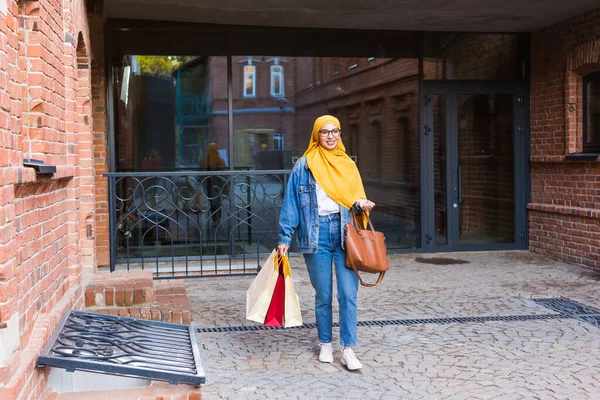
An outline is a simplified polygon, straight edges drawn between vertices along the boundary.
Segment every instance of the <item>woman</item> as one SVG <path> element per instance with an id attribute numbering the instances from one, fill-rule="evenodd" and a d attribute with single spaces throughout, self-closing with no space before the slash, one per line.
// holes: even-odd
<path id="1" fill-rule="evenodd" d="M 206 179 L 207 185 L 207 195 L 211 204 L 210 209 L 214 226 L 218 225 L 221 215 L 221 197 L 226 194 L 225 178 L 218 176 L 211 176 Z M 226 169 L 226 163 L 220 155 L 218 145 L 215 143 L 209 143 L 208 153 L 205 157 L 203 163 L 204 168 L 209 171 L 222 171 Z"/>
<path id="2" fill-rule="evenodd" d="M 315 291 L 315 309 L 320 349 L 319 361 L 333 363 L 332 328 L 332 260 L 334 265 L 338 290 L 341 352 L 341 363 L 351 370 L 361 369 L 362 365 L 351 348 L 356 345 L 357 317 L 356 301 L 358 286 L 358 279 L 354 271 L 346 267 L 346 257 L 344 243 L 344 227 L 350 220 L 350 208 L 354 211 L 360 224 L 365 227 L 364 211 L 368 212 L 376 205 L 366 198 L 360 175 L 355 163 L 346 155 L 341 139 L 341 130 L 339 120 L 331 115 L 323 115 L 315 121 L 308 149 L 295 165 L 291 173 L 281 211 L 279 223 L 279 237 L 278 254 L 287 255 L 293 232 L 298 229 L 296 237 L 299 249 L 304 255 L 311 283 Z"/>

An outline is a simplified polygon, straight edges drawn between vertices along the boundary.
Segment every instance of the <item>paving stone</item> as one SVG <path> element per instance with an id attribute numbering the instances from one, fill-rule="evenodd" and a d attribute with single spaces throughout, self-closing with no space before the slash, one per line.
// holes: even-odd
<path id="1" fill-rule="evenodd" d="M 336 399 L 340 398 L 389 399 L 595 399 L 600 391 L 600 328 L 575 319 L 556 319 L 467 323 L 366 326 L 358 328 L 358 345 L 354 350 L 365 367 L 359 372 L 348 372 L 339 362 L 339 344 L 335 343 L 334 364 L 318 363 L 316 329 L 265 330 L 244 332 L 198 333 L 199 346 L 206 374 L 206 383 L 202 388 L 203 399 L 236 398 Z M 390 271 L 379 287 L 359 289 L 359 321 L 556 314 L 531 300 L 535 298 L 565 297 L 600 309 L 597 279 L 587 269 L 554 261 L 531 253 L 515 252 L 454 253 L 440 256 L 468 260 L 469 264 L 440 266 L 416 263 L 413 255 L 390 255 Z M 258 325 L 245 319 L 245 297 L 252 278 L 233 278 L 221 280 L 189 280 L 185 282 L 191 306 L 193 323 L 198 327 Z M 291 258 L 296 290 L 300 298 L 305 323 L 314 323 L 314 296 L 302 257 Z M 334 330 L 334 342 L 339 339 L 339 328 Z M 334 305 L 334 321 L 337 321 L 337 305 Z"/>

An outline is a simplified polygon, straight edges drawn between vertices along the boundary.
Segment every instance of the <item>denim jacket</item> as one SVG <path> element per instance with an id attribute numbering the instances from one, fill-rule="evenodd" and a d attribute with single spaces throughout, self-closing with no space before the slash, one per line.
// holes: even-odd
<path id="1" fill-rule="evenodd" d="M 303 253 L 316 253 L 318 244 L 318 228 L 319 220 L 316 190 L 316 183 L 312 174 L 309 169 L 305 157 L 300 157 L 296 163 L 290 175 L 280 213 L 278 236 L 278 244 L 291 245 L 292 235 L 297 228 L 296 238 L 299 251 Z M 351 220 L 350 210 L 340 205 L 340 225 L 342 241 L 341 246 L 345 249 L 345 227 Z"/>

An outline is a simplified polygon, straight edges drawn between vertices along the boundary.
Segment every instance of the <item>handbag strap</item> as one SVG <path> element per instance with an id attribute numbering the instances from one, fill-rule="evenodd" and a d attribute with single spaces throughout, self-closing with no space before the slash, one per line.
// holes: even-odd
<path id="1" fill-rule="evenodd" d="M 351 222 L 357 229 L 362 230 L 358 225 L 354 211 L 355 210 L 351 210 L 350 215 L 351 213 Z M 369 227 L 374 234 L 375 232 L 375 231 L 372 223 L 367 213 L 365 213 L 365 215 L 367 219 L 368 224 L 367 225 L 367 230 Z"/>
<path id="2" fill-rule="evenodd" d="M 378 285 L 383 279 L 385 275 L 385 271 L 380 272 L 378 278 L 375 283 L 368 283 L 363 281 L 358 270 L 356 268 L 351 260 L 350 261 L 350 265 L 355 272 L 358 278 L 361 285 L 367 287 L 372 287 Z"/>

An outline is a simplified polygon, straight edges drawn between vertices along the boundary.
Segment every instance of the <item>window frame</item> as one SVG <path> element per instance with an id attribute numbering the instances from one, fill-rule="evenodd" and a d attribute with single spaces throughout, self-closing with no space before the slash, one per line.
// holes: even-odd
<path id="1" fill-rule="evenodd" d="M 588 133 L 588 114 L 590 109 L 588 101 L 588 85 L 590 82 L 594 82 L 600 85 L 600 71 L 596 71 L 583 76 L 583 89 L 582 93 L 583 117 L 582 142 L 583 148 L 583 153 L 600 153 L 600 133 L 596 142 L 587 143 Z M 600 96 L 598 96 L 598 101 L 600 104 Z M 600 129 L 600 126 L 597 127 Z"/>
<path id="2" fill-rule="evenodd" d="M 254 65 L 244 65 L 243 68 L 243 88 L 242 86 L 243 92 L 243 97 L 246 98 L 255 98 L 256 96 L 256 66 Z M 248 78 L 252 73 L 252 93 L 248 94 L 246 89 L 247 89 L 246 83 Z M 246 69 L 251 68 L 253 72 L 250 72 Z"/>
<path id="3" fill-rule="evenodd" d="M 277 98 L 285 96 L 284 77 L 284 70 L 283 65 L 278 64 L 270 66 L 270 92 L 271 96 Z M 278 74 L 280 81 L 280 93 L 276 93 L 274 90 L 275 85 L 274 84 L 274 79 Z M 277 68 L 281 70 L 278 72 L 273 71 Z"/>

